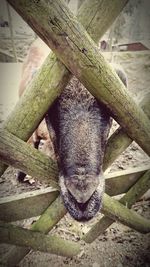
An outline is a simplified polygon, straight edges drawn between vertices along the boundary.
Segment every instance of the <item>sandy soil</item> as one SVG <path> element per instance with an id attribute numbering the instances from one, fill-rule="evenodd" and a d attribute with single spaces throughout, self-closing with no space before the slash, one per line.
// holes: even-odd
<path id="1" fill-rule="evenodd" d="M 150 256 L 149 252 L 150 246 L 150 234 L 143 235 L 132 230 L 118 223 L 114 223 L 108 228 L 106 232 L 102 235 L 90 245 L 82 243 L 82 253 L 72 259 L 64 258 L 44 253 L 31 251 L 22 261 L 18 266 L 23 267 L 46 267 L 50 266 L 57 267 L 61 266 L 63 267 L 67 266 L 74 267 L 80 266 L 91 267 L 105 267 L 110 266 L 115 267 L 142 266 L 146 267 L 150 266 Z M 129 82 L 129 89 L 133 95 L 137 97 L 138 101 L 143 98 L 144 95 L 148 93 L 150 81 L 150 77 L 149 73 L 150 67 L 150 52 L 128 53 L 123 52 L 114 54 L 113 59 L 115 62 L 119 62 L 124 68 L 127 73 Z M 91 221 L 85 224 L 77 223 L 67 214 L 58 224 L 53 231 L 59 235 L 67 239 L 71 239 L 80 242 L 81 235 L 85 234 L 92 225 L 98 218 L 99 214 Z M 110 171 L 114 171 L 120 169 L 126 169 L 130 167 L 142 166 L 146 164 L 150 163 L 148 156 L 143 152 L 134 141 L 131 146 L 118 158 L 112 166 Z M 15 176 L 16 172 L 17 171 L 10 167 L 0 179 L 0 195 L 2 196 L 18 194 L 24 191 L 34 190 L 43 187 L 38 181 L 32 185 L 18 183 Z M 139 213 L 144 215 L 145 217 L 150 218 L 150 202 L 148 201 L 141 201 L 136 203 L 133 208 Z M 11 247 L 7 245 L 0 245 L 0 256 L 2 257 L 7 250 Z M 23 222 L 23 225 L 28 226 L 32 219 Z M 26 43 L 24 47 L 28 48 L 28 43 Z M 116 123 L 114 123 L 113 129 L 116 128 Z"/>

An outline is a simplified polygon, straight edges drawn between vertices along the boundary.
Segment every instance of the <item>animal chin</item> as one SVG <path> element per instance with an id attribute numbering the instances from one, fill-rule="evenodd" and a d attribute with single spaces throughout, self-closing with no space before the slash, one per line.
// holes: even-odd
<path id="1" fill-rule="evenodd" d="M 102 197 L 104 189 L 104 186 L 99 186 L 94 192 L 88 200 L 84 203 L 79 203 L 76 199 L 70 192 L 67 188 L 64 182 L 64 177 L 61 177 L 60 180 L 61 194 L 64 204 L 66 208 L 69 213 L 75 220 L 84 222 L 89 220 L 92 219 L 101 208 L 102 206 Z"/>

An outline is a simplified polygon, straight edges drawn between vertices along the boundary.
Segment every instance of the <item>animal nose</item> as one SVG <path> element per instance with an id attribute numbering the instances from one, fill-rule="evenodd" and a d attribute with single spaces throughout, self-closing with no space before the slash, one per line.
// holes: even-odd
<path id="1" fill-rule="evenodd" d="M 80 202 L 77 203 L 79 208 L 81 211 L 85 211 L 87 207 L 88 203 L 88 201 L 84 203 L 78 203 Z"/>
<path id="2" fill-rule="evenodd" d="M 77 167 L 76 173 L 77 171 L 77 175 L 84 175 L 85 173 L 85 168 L 83 167 L 79 167 L 78 169 Z"/>

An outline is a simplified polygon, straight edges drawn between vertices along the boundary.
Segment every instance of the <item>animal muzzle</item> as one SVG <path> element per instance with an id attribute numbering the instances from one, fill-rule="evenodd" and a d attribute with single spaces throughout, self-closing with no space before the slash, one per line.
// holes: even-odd
<path id="1" fill-rule="evenodd" d="M 61 190 L 61 195 L 65 206 L 67 210 L 74 219 L 78 221 L 87 221 L 93 218 L 100 209 L 101 209 L 102 205 L 102 198 L 104 190 L 104 180 L 103 176 L 94 177 L 90 176 L 86 179 L 79 177 L 66 178 L 65 179 L 63 175 L 59 177 L 59 182 Z"/>

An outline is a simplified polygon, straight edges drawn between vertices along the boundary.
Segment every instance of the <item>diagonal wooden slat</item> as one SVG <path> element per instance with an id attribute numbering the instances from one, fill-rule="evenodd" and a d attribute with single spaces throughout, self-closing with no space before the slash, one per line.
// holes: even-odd
<path id="1" fill-rule="evenodd" d="M 134 211 L 130 210 L 114 199 L 105 194 L 104 193 L 103 202 L 104 202 L 103 207 L 103 212 L 111 217 L 111 219 L 116 219 L 128 226 L 142 233 L 146 233 L 150 232 L 150 220 L 148 220 L 144 218 L 140 215 Z M 34 224 L 33 224 L 32 228 L 33 232 L 28 230 L 26 231 L 17 227 L 5 224 L 6 223 L 0 223 L 1 242 L 12 243 L 19 245 L 31 246 L 31 242 L 33 244 L 35 249 L 35 244 L 37 243 L 40 248 L 39 242 L 41 242 L 40 233 L 39 236 L 34 233 L 36 231 L 48 232 L 48 225 L 50 225 L 50 218 L 45 217 L 47 218 L 43 218 L 42 222 L 39 221 Z M 57 254 L 55 246 L 55 243 L 57 247 L 58 245 L 59 250 L 62 251 L 62 247 L 61 240 L 56 239 L 56 243 L 54 237 L 52 244 L 50 246 L 55 248 L 53 253 Z M 134 202 L 134 198 L 132 201 L 133 190 L 133 188 L 129 194 L 129 206 Z M 150 171 L 148 171 L 147 178 L 148 176 L 147 181 L 150 185 Z M 67 243 L 62 245 L 68 247 Z M 66 256 L 69 255 L 67 254 L 68 248 L 66 252 Z M 43 229 L 43 226 L 45 226 L 45 229 Z M 13 227 L 15 230 L 17 231 L 13 231 Z M 133 192 L 137 193 L 136 190 Z M 60 248 L 59 249 L 59 244 L 60 244 Z M 36 247 L 37 250 L 38 248 L 39 247 Z M 71 257 L 73 253 L 71 253 Z M 44 236 L 43 239 L 44 241 Z M 32 241 L 33 238 L 33 243 Z"/>
<path id="2" fill-rule="evenodd" d="M 105 195 L 105 199 L 104 197 L 105 201 L 105 202 L 109 202 L 109 200 L 110 200 L 108 196 Z M 148 229 L 149 225 L 148 222 L 144 221 L 144 227 L 145 225 Z M 118 208 L 119 211 L 121 207 L 122 206 L 118 205 L 120 203 L 116 203 L 116 204 Z M 133 217 L 133 212 L 132 215 L 131 219 L 129 223 L 130 223 L 131 226 L 132 224 L 132 220 L 134 216 Z M 137 219 L 140 217 L 137 218 L 136 216 L 136 220 L 137 221 L 138 221 L 138 223 L 139 223 L 138 225 L 137 228 L 138 229 L 139 229 L 139 225 L 140 223 L 139 222 L 139 220 L 138 220 Z M 128 216 L 127 217 L 131 215 L 131 214 L 128 210 L 126 214 L 128 214 Z M 123 221 L 126 221 L 126 215 L 123 220 L 122 218 Z M 112 216 L 114 216 L 114 213 L 112 213 Z M 108 207 L 109 209 L 109 204 Z M 141 222 L 142 224 L 142 221 L 140 221 Z"/>
<path id="3" fill-rule="evenodd" d="M 30 137 L 34 130 L 42 119 L 45 113 L 56 98 L 58 97 L 69 80 L 71 76 L 71 74 L 65 66 L 58 60 L 54 54 L 50 54 L 47 58 L 37 75 L 26 91 L 24 95 L 20 100 L 11 114 L 5 123 L 5 127 L 12 133 L 25 141 Z M 91 1 L 85 0 L 78 13 L 77 17 L 91 36 L 95 42 L 98 42 L 99 40 L 112 23 L 128 1 L 129 0 L 114 0 L 113 4 L 108 0 L 105 1 L 105 6 L 102 0 L 97 1 L 95 0 Z M 6 170 L 7 165 L 0 163 L 0 176 Z M 42 100 L 41 97 L 41 92 L 42 94 Z"/>
<path id="4" fill-rule="evenodd" d="M 31 145 L 26 143 L 14 135 L 10 133 L 6 130 L 0 130 L 0 153 L 1 161 L 23 171 L 28 174 L 39 179 L 39 181 L 44 182 L 44 181 L 48 183 L 55 188 L 58 188 L 58 169 L 57 162 L 53 160 L 49 157 L 31 146 Z"/>
<path id="5" fill-rule="evenodd" d="M 13 196 L 4 197 L 0 199 L 0 220 L 7 222 L 15 221 L 29 218 L 41 215 L 46 209 L 48 210 L 44 213 L 44 217 L 48 219 L 45 219 L 51 221 L 51 217 L 53 217 L 52 227 L 60 220 L 64 212 L 64 208 L 61 201 L 57 199 L 52 205 L 51 203 L 56 199 L 60 192 L 51 187 L 47 187 L 49 188 L 41 189 Z M 139 179 L 143 175 L 150 169 L 150 165 L 144 165 L 146 166 L 131 169 L 124 171 L 116 171 L 110 174 L 106 174 L 105 179 L 105 183 L 106 193 L 111 196 L 124 193 L 130 189 Z M 140 190 L 144 187 L 140 185 Z M 54 215 L 53 210 L 56 211 L 55 216 Z M 39 221 L 42 226 L 41 220 Z"/>
<path id="6" fill-rule="evenodd" d="M 148 170 L 129 190 L 120 200 L 120 204 L 121 203 L 125 205 L 129 208 L 147 191 L 150 187 L 150 170 Z M 85 242 L 90 243 L 92 242 L 101 234 L 114 222 L 114 218 L 110 218 L 106 216 L 103 217 L 103 218 L 99 220 L 83 238 Z M 106 215 L 108 214 L 106 210 Z M 150 220 L 149 221 L 150 223 Z"/>
<path id="7" fill-rule="evenodd" d="M 86 12 L 81 14 L 83 17 L 85 13 L 84 23 L 84 27 L 90 28 L 90 23 L 92 23 L 93 27 L 91 30 L 95 27 L 95 32 L 101 34 L 97 37 L 91 36 L 96 42 L 101 37 L 104 32 L 111 24 L 115 19 L 122 9 L 127 2 L 126 0 L 114 0 L 113 5 L 109 0 L 105 2 L 107 8 L 107 12 L 104 3 L 102 6 L 103 1 L 95 1 L 85 0 L 82 6 L 82 10 Z M 43 107 L 38 105 L 38 110 L 36 103 L 36 98 L 33 98 L 34 94 L 31 89 L 27 98 L 27 90 L 26 93 L 26 98 L 24 102 L 22 98 L 22 106 L 19 101 L 18 106 L 14 112 L 7 121 L 5 125 L 10 132 L 17 134 L 20 129 L 22 124 L 30 117 L 29 114 L 32 114 L 33 110 L 35 111 L 35 116 L 30 116 L 33 120 L 28 123 L 26 122 L 25 124 L 29 125 L 27 129 L 24 126 L 22 135 L 26 136 L 24 140 L 27 140 L 30 135 L 37 126 L 39 121 L 41 120 L 44 114 Z M 10 252 L 2 259 L 3 264 L 9 266 L 15 266 L 29 251 L 29 249 L 23 248 L 19 248 L 14 246 Z M 56 89 L 58 85 L 61 86 L 62 80 L 63 77 L 68 81 L 70 77 L 68 70 L 66 75 L 66 67 L 64 70 L 65 76 L 60 77 L 60 70 L 59 72 L 59 76 L 56 77 L 49 87 L 46 88 L 45 93 L 45 97 L 47 93 L 50 94 L 49 90 L 53 92 L 52 95 L 55 95 L 55 99 L 60 92 Z M 17 116 L 21 111 L 22 109 L 25 114 L 24 118 L 20 120 Z M 33 104 L 31 105 L 26 110 L 27 101 L 26 101 L 30 94 L 32 96 L 29 102 Z M 95 12 L 93 10 L 94 17 L 90 20 L 91 8 L 92 3 L 92 10 L 94 6 Z M 2 174 L 6 167 L 0 164 L 0 170 Z M 54 66 L 58 68 L 60 63 L 56 64 L 58 62 L 55 56 L 55 62 Z M 33 82 L 32 87 L 34 92 L 37 88 Z M 88 17 L 86 16 L 88 10 L 88 6 L 90 11 Z M 46 108 L 46 103 L 44 103 L 44 106 L 47 111 L 49 104 Z M 101 28 L 101 25 L 105 26 L 105 30 Z M 79 21 L 81 18 L 81 16 L 78 16 Z M 53 70 L 52 73 L 56 73 Z M 54 84 L 57 84 L 55 88 Z M 106 22 L 103 24 L 102 21 Z M 53 77 L 50 72 L 51 77 Z M 37 115 L 36 108 L 38 112 Z M 20 135 L 19 137 L 23 139 Z M 24 111 L 27 110 L 27 113 Z M 51 57 L 54 58 L 54 56 Z M 46 76 L 45 79 L 46 81 Z M 19 126 L 18 124 L 19 121 Z"/>
<path id="8" fill-rule="evenodd" d="M 134 139 L 143 149 L 146 153 L 150 155 L 150 124 L 149 120 L 143 111 L 138 106 L 127 91 L 123 84 L 109 65 L 83 27 L 78 21 L 62 0 L 58 0 L 53 2 L 41 2 L 18 0 L 14 1 L 10 0 L 8 2 L 15 8 L 35 31 L 49 46 L 66 66 L 84 85 L 95 97 L 109 107 L 112 112 L 114 117 L 124 129 L 132 139 Z"/>
<path id="9" fill-rule="evenodd" d="M 132 142 L 133 141 L 127 134 L 124 130 L 123 128 L 119 127 L 112 135 L 109 139 L 106 148 L 104 158 L 103 170 L 106 170 L 115 160 Z M 141 100 L 140 106 L 144 111 L 148 117 L 149 119 L 150 117 L 150 93 L 146 94 L 142 101 Z"/>
<path id="10" fill-rule="evenodd" d="M 37 251 L 38 250 L 43 252 L 47 252 L 53 254 L 66 257 L 72 257 L 76 255 L 80 252 L 80 245 L 75 242 L 71 241 L 64 240 L 64 239 L 55 235 L 49 235 L 49 236 L 42 233 L 36 232 L 22 228 L 21 227 L 2 222 L 0 222 L 0 237 L 1 235 L 0 243 L 4 243 L 20 245 L 20 246 L 29 247 Z"/>
<path id="11" fill-rule="evenodd" d="M 144 220 L 143 224 L 141 218 L 139 218 L 140 222 L 138 225 L 134 223 L 139 221 L 138 220 L 138 216 L 137 216 L 133 213 L 134 214 L 130 214 L 130 212 L 125 210 L 122 210 L 122 207 L 118 206 L 118 203 L 114 201 L 105 194 L 105 196 L 103 206 L 103 211 L 109 213 L 110 216 L 114 216 L 111 214 L 115 214 L 112 212 L 116 210 L 120 210 L 121 213 L 115 215 L 119 215 L 119 220 L 127 225 L 131 225 L 134 229 L 139 230 L 141 229 L 142 232 L 149 231 L 148 224 L 149 225 L 148 221 Z M 55 202 L 47 209 L 41 217 L 32 227 L 32 229 L 43 231 L 45 232 L 50 230 L 61 218 L 65 215 L 66 211 L 62 202 L 61 202 L 58 197 Z M 128 215 L 129 216 L 135 220 L 131 220 L 127 221 Z M 146 228 L 144 228 L 144 230 L 140 228 L 144 224 Z M 149 186 L 149 184 L 147 185 L 145 182 L 144 187 L 145 185 L 148 190 L 147 186 Z M 111 208 L 109 211 L 109 205 L 112 205 L 115 207 L 111 206 Z M 138 195 L 136 191 L 136 199 Z M 24 252 L 20 253 L 23 254 L 24 256 Z M 125 218 L 124 215 L 124 211 L 125 213 Z M 38 151 L 35 152 L 39 153 Z M 142 186 L 139 187 L 142 188 Z M 53 220 L 50 219 L 53 218 Z M 98 233 L 98 231 L 95 232 Z M 23 250 L 24 251 L 22 248 L 21 251 Z M 111 220 L 110 218 L 109 221 Z M 106 227 L 106 222 L 105 225 Z"/>
<path id="12" fill-rule="evenodd" d="M 14 167 L 20 169 L 32 177 L 36 177 L 39 181 L 47 183 L 54 188 L 59 189 L 58 182 L 58 167 L 56 162 L 46 155 L 31 146 L 15 136 L 10 133 L 6 130 L 2 130 L 0 133 L 0 154 L 1 160 L 7 164 L 9 164 Z M 120 194 L 126 192 L 129 188 L 134 182 L 134 170 L 127 170 L 129 171 L 119 172 L 114 176 L 116 176 L 113 180 L 113 174 L 105 174 L 106 184 L 106 192 L 110 195 L 115 195 Z M 140 173 L 145 170 L 145 167 L 138 169 Z M 120 176 L 124 177 L 123 174 L 125 178 L 120 183 Z M 129 173 L 130 171 L 130 177 L 128 180 Z M 146 167 L 149 168 L 149 166 Z M 108 178 L 111 177 L 111 179 Z"/>
<path id="13" fill-rule="evenodd" d="M 23 193 L 16 195 L 4 197 L 0 199 L 0 219 L 1 221 L 10 222 L 29 218 L 34 217 L 41 215 L 52 202 L 56 199 L 59 194 L 58 190 L 53 189 L 49 186 L 48 188 L 36 190 L 34 191 Z"/>

